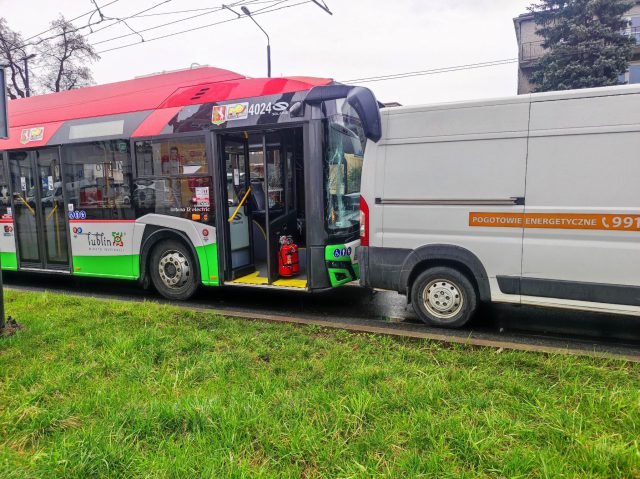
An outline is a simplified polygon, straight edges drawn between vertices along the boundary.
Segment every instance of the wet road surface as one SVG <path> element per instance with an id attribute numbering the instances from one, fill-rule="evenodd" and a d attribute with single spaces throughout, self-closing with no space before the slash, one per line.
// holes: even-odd
<path id="1" fill-rule="evenodd" d="M 334 322 L 379 326 L 399 330 L 431 333 L 459 338 L 473 337 L 483 339 L 601 352 L 631 356 L 640 356 L 640 317 L 623 316 L 508 305 L 484 306 L 470 324 L 462 330 L 452 331 L 429 327 L 419 321 L 411 307 L 406 305 L 406 298 L 394 292 L 370 292 L 355 286 L 347 286 L 330 292 L 311 294 L 295 291 L 268 290 L 242 287 L 203 288 L 187 303 L 192 306 L 220 311 L 281 315 Z M 135 282 L 54 276 L 37 274 L 4 272 L 4 285 L 14 288 L 75 294 L 122 300 L 167 302 L 152 289 L 145 290 Z"/>

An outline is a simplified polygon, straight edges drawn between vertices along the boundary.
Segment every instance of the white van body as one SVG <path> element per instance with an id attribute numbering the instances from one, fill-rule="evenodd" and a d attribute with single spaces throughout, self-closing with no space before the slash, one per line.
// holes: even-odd
<path id="1" fill-rule="evenodd" d="M 626 86 L 528 95 L 502 99 L 424 106 L 390 108 L 381 110 L 383 138 L 377 143 L 369 142 L 366 149 L 362 178 L 364 247 L 359 250 L 363 286 L 395 290 L 410 297 L 414 280 L 426 269 L 444 265 L 458 270 L 469 278 L 480 301 L 505 302 L 640 315 L 640 86 Z"/>

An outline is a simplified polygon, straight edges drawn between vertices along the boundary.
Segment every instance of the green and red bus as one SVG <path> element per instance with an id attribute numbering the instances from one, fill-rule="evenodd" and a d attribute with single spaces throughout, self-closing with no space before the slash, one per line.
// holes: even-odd
<path id="1" fill-rule="evenodd" d="M 0 245 L 2 269 L 131 280 L 153 285 L 164 297 L 187 300 L 199 286 L 227 285 L 293 289 L 311 291 L 327 290 L 354 281 L 360 276 L 355 252 L 359 242 L 359 203 L 362 163 L 367 141 L 380 138 L 380 117 L 377 100 L 368 89 L 340 84 L 329 79 L 304 77 L 249 78 L 227 70 L 209 67 L 147 76 L 128 81 L 9 101 L 10 139 L 0 141 Z M 281 236 L 290 236 L 299 248 L 300 272 L 295 277 L 279 275 L 278 258 Z"/>

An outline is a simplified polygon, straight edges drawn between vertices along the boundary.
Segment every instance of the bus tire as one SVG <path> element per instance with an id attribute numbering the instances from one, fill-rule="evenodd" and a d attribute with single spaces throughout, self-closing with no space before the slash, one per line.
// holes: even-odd
<path id="1" fill-rule="evenodd" d="M 429 325 L 447 328 L 460 328 L 468 322 L 476 311 L 478 304 L 476 289 L 466 275 L 453 268 L 447 267 L 433 267 L 420 274 L 413 283 L 411 294 L 414 309 L 421 320 Z"/>
<path id="2" fill-rule="evenodd" d="M 153 249 L 150 258 L 150 275 L 154 286 L 159 293 L 167 299 L 178 300 L 187 300 L 194 294 L 198 287 L 196 262 L 188 248 L 182 241 L 167 239 L 159 242 Z"/>

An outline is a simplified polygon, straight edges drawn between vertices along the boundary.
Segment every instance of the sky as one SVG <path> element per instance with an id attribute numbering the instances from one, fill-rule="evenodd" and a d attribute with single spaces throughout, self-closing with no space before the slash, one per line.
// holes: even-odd
<path id="1" fill-rule="evenodd" d="M 97 0 L 105 17 L 124 18 L 155 6 L 141 16 L 126 21 L 132 29 L 139 31 L 200 14 L 206 15 L 143 32 L 144 44 L 123 22 L 107 21 L 81 31 L 101 54 L 101 59 L 92 66 L 96 83 L 110 83 L 156 72 L 187 68 L 195 64 L 216 66 L 254 77 L 266 77 L 266 37 L 248 17 L 207 27 L 212 23 L 238 18 L 232 11 L 224 10 L 169 13 L 178 11 L 219 7 L 223 4 L 245 3 L 253 13 L 268 8 L 276 11 L 256 15 L 255 20 L 270 34 L 273 76 L 299 75 L 328 77 L 341 81 L 513 58 L 517 58 L 517 46 L 512 18 L 525 11 L 531 0 L 324 0 L 334 15 L 329 15 L 312 2 L 301 0 L 115 0 Z M 408 105 L 516 95 L 517 86 L 517 64 L 361 84 L 373 90 L 378 100 Z M 26 39 L 46 30 L 50 21 L 62 14 L 69 20 L 93 9 L 92 0 L 0 0 L 0 17 L 4 17 L 12 29 L 20 31 Z M 153 38 L 200 26 L 199 30 L 153 41 Z M 89 15 L 73 22 L 78 26 L 88 25 Z M 105 50 L 136 43 L 121 49 Z M 91 22 L 97 22 L 99 17 L 94 15 Z"/>

